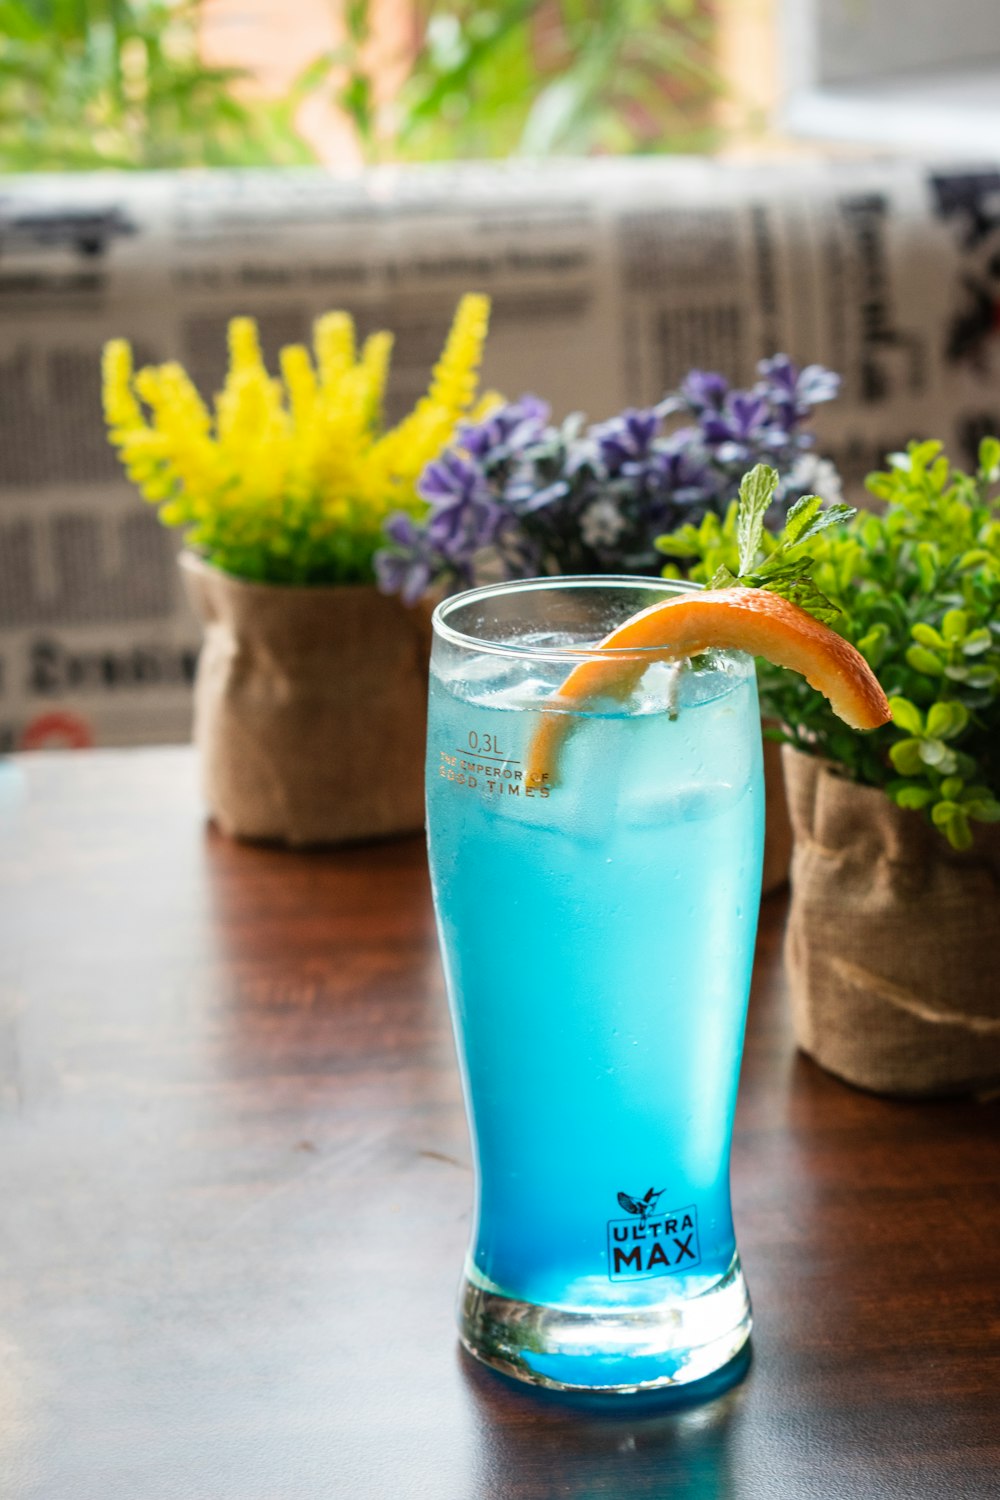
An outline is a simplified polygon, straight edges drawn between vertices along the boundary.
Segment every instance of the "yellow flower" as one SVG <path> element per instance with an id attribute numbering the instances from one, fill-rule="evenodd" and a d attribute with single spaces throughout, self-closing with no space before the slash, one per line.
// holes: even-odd
<path id="1" fill-rule="evenodd" d="M 280 357 L 282 374 L 288 394 L 288 405 L 295 429 L 303 428 L 312 417 L 317 399 L 318 383 L 308 350 L 302 345 L 290 345 L 282 349 Z"/>
<path id="2" fill-rule="evenodd" d="M 434 370 L 428 394 L 419 401 L 413 412 L 376 444 L 372 454 L 372 476 L 377 488 L 394 496 L 389 509 L 400 507 L 413 509 L 420 503 L 415 490 L 416 480 L 428 462 L 447 444 L 458 422 L 468 416 L 476 394 L 479 367 L 488 326 L 489 300 L 481 295 L 467 294 L 460 302 L 443 353 Z"/>
<path id="3" fill-rule="evenodd" d="M 314 326 L 314 344 L 321 383 L 327 392 L 333 392 L 344 374 L 355 366 L 355 336 L 353 319 L 345 312 L 337 311 L 325 314 L 317 320 Z"/>
<path id="4" fill-rule="evenodd" d="M 365 342 L 361 357 L 361 367 L 364 373 L 366 418 L 373 425 L 381 419 L 382 404 L 394 340 L 391 333 L 382 331 L 372 334 Z"/>
<path id="5" fill-rule="evenodd" d="M 260 347 L 258 329 L 254 319 L 247 317 L 236 317 L 230 320 L 228 327 L 229 370 L 231 377 L 238 377 L 251 372 L 264 373 L 264 365 Z"/>
<path id="6" fill-rule="evenodd" d="M 467 294 L 461 300 L 441 358 L 435 367 L 426 401 L 453 413 L 456 418 L 468 410 L 475 397 L 478 381 L 478 369 L 488 328 L 490 304 L 487 297 L 476 294 Z"/>
<path id="7" fill-rule="evenodd" d="M 457 421 L 486 412 L 499 398 L 491 394 L 476 403 L 479 367 L 488 324 L 489 299 L 472 293 L 461 300 L 426 395 L 394 429 L 382 429 L 382 408 L 393 342 L 390 332 L 372 333 L 358 353 L 353 321 L 346 312 L 327 312 L 313 327 L 313 355 L 301 344 L 280 351 L 280 379 L 267 373 L 255 320 L 235 317 L 228 326 L 229 365 L 211 411 L 177 362 L 134 371 L 129 343 L 115 339 L 106 346 L 103 362 L 103 402 L 108 432 L 127 472 L 168 525 L 187 525 L 189 540 L 221 567 L 279 581 L 356 581 L 369 578 L 383 520 L 393 509 L 421 507 L 415 484 L 424 466 L 452 439 Z"/>
<path id="8" fill-rule="evenodd" d="M 144 429 L 145 424 L 141 408 L 132 390 L 133 367 L 131 346 L 125 340 L 117 339 L 108 342 L 104 349 L 102 367 L 104 412 L 108 427 L 124 435 L 133 431 Z"/>

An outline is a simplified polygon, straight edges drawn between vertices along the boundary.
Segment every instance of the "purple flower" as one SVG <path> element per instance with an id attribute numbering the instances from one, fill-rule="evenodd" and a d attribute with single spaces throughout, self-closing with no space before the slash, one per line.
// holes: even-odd
<path id="1" fill-rule="evenodd" d="M 719 483 L 704 456 L 691 441 L 698 429 L 688 428 L 675 433 L 661 445 L 655 456 L 655 468 L 658 475 L 661 490 L 667 494 L 672 504 L 684 507 L 699 506 L 707 507 L 719 492 Z"/>
<path id="2" fill-rule="evenodd" d="M 375 560 L 380 586 L 413 602 L 432 584 L 459 587 L 474 583 L 483 551 L 510 577 L 602 570 L 656 574 L 662 563 L 653 543 L 658 534 L 711 512 L 723 516 L 746 470 L 763 459 L 779 470 L 781 509 L 810 482 L 805 467 L 812 438 L 807 421 L 814 406 L 835 396 L 839 379 L 817 364 L 800 369 L 784 355 L 760 363 L 757 382 L 751 390 L 733 389 L 721 374 L 697 369 L 653 408 L 630 408 L 608 421 L 587 427 L 579 414 L 553 427 L 548 406 L 532 395 L 499 407 L 479 422 L 461 424 L 453 444 L 425 468 L 417 488 L 428 506 L 422 521 L 398 514 L 386 526 L 386 544 Z"/>
<path id="3" fill-rule="evenodd" d="M 378 586 L 383 593 L 400 595 L 407 605 L 414 605 L 427 590 L 437 570 L 437 557 L 425 534 L 406 513 L 394 513 L 386 522 L 383 531 L 393 545 L 375 552 L 374 565 Z"/>
<path id="4" fill-rule="evenodd" d="M 526 394 L 517 401 L 497 408 L 479 423 L 462 423 L 458 429 L 458 441 L 470 456 L 481 461 L 506 457 L 542 440 L 550 414 L 550 407 L 534 395 Z"/>
<path id="5" fill-rule="evenodd" d="M 504 490 L 504 500 L 522 514 L 529 514 L 543 509 L 570 495 L 570 484 L 565 480 L 557 480 L 550 484 L 538 487 L 529 474 L 522 478 L 508 483 Z"/>
<path id="6" fill-rule="evenodd" d="M 471 582 L 475 557 L 481 548 L 498 545 L 504 531 L 516 523 L 514 516 L 495 493 L 481 468 L 452 449 L 447 449 L 424 469 L 418 487 L 419 493 L 430 502 L 431 509 L 425 524 L 425 537 L 440 556 L 445 567 L 465 582 Z"/>
<path id="7" fill-rule="evenodd" d="M 838 394 L 841 382 L 838 375 L 817 364 L 808 365 L 801 370 L 785 355 L 780 354 L 758 363 L 758 373 L 762 377 L 756 389 L 777 408 L 789 429 L 802 418 L 808 416 L 815 405 L 834 399 Z"/>
<path id="8" fill-rule="evenodd" d="M 721 410 L 729 389 L 728 381 L 719 373 L 695 369 L 690 372 L 681 385 L 680 394 L 690 408 L 696 412 Z"/>
<path id="9" fill-rule="evenodd" d="M 661 418 L 655 409 L 642 410 L 628 408 L 619 416 L 591 429 L 591 436 L 596 441 L 600 457 L 609 474 L 613 476 L 621 472 L 629 465 L 647 458 Z"/>
<path id="10" fill-rule="evenodd" d="M 417 490 L 432 505 L 427 527 L 428 534 L 437 547 L 448 555 L 453 549 L 462 550 L 466 541 L 474 546 L 485 516 L 493 505 L 489 487 L 480 469 L 449 448 L 423 470 Z"/>
<path id="11" fill-rule="evenodd" d="M 730 392 L 721 411 L 703 414 L 700 424 L 703 437 L 708 445 L 732 445 L 744 449 L 764 426 L 769 415 L 768 405 L 762 396 L 739 392 Z"/>
<path id="12" fill-rule="evenodd" d="M 772 357 L 758 362 L 757 370 L 762 379 L 763 388 L 773 393 L 780 399 L 786 399 L 795 392 L 798 378 L 798 369 L 794 362 L 785 354 L 777 354 Z"/>
<path id="13" fill-rule="evenodd" d="M 437 458 L 426 465 L 418 481 L 418 493 L 435 507 L 446 508 L 469 503 L 478 489 L 484 487 L 483 477 L 478 467 L 462 457 L 453 449 L 445 449 Z"/>
<path id="14" fill-rule="evenodd" d="M 810 364 L 800 371 L 796 388 L 799 401 L 812 406 L 836 399 L 842 383 L 840 375 L 817 364 Z"/>

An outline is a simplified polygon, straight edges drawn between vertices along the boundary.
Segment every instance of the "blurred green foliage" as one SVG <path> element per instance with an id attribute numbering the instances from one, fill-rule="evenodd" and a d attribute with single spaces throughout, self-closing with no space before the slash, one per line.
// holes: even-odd
<path id="1" fill-rule="evenodd" d="M 722 87 L 712 64 L 712 16 L 702 0 L 496 0 L 492 6 L 476 0 L 424 0 L 418 7 L 417 43 L 406 81 L 394 99 L 380 106 L 370 63 L 374 35 L 372 0 L 348 0 L 345 10 L 348 43 L 317 66 L 334 69 L 331 93 L 351 117 L 368 160 L 430 160 L 527 155 L 698 151 L 716 143 L 711 108 Z"/>
<path id="2" fill-rule="evenodd" d="M 28 171 L 307 163 L 315 154 L 295 131 L 293 117 L 302 93 L 302 84 L 278 103 L 254 100 L 243 104 L 233 90 L 243 75 L 239 70 L 207 67 L 198 58 L 197 44 L 199 0 L 0 0 L 0 171 Z"/>
<path id="3" fill-rule="evenodd" d="M 398 39 L 399 55 L 377 31 L 374 0 L 343 0 L 345 44 L 311 62 L 282 100 L 242 100 L 236 87 L 245 76 L 239 69 L 208 67 L 198 57 L 199 0 L 0 0 L 0 171 L 302 164 L 316 157 L 295 129 L 295 113 L 303 97 L 321 91 L 350 116 L 366 161 L 441 160 L 506 156 L 704 150 L 716 142 L 711 108 L 721 89 L 711 59 L 712 24 L 705 0 L 494 0 L 416 0 L 414 34 Z M 390 99 L 374 70 L 388 66 L 404 79 Z"/>

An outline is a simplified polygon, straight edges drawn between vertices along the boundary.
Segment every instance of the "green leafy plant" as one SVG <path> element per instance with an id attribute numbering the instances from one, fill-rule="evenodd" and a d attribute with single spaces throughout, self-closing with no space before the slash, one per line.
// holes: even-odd
<path id="1" fill-rule="evenodd" d="M 974 822 L 1000 822 L 1000 509 L 996 492 L 1000 474 L 1000 441 L 989 437 L 981 443 L 975 475 L 953 468 L 938 442 L 914 443 L 866 481 L 869 491 L 886 506 L 883 513 L 846 513 L 806 497 L 793 509 L 783 534 L 774 537 L 762 524 L 775 485 L 766 470 L 749 477 L 742 531 L 735 503 L 723 519 L 714 515 L 658 540 L 659 549 L 674 560 L 663 572 L 713 584 L 744 583 L 773 588 L 835 625 L 873 667 L 890 697 L 894 723 L 867 735 L 853 732 L 834 715 L 827 702 L 797 677 L 761 663 L 759 670 L 762 710 L 780 725 L 777 736 L 837 764 L 854 781 L 881 788 L 901 807 L 923 812 L 957 850 L 971 847 Z"/>
<path id="2" fill-rule="evenodd" d="M 417 45 L 405 62 L 407 77 L 395 98 L 380 105 L 372 61 L 376 31 L 373 0 L 349 0 L 345 10 L 346 44 L 321 61 L 309 81 L 319 83 L 325 71 L 331 96 L 350 115 L 367 158 L 403 160 L 565 153 L 704 150 L 716 140 L 710 109 L 722 87 L 711 58 L 712 19 L 699 0 L 512 0 L 485 6 L 475 0 L 426 0 L 417 7 Z"/>
<path id="3" fill-rule="evenodd" d="M 243 103 L 233 91 L 244 76 L 238 69 L 206 67 L 197 55 L 199 0 L 0 0 L 0 170 L 30 171 L 308 163 L 315 156 L 294 128 L 294 114 L 309 80 L 304 80 L 282 100 Z"/>

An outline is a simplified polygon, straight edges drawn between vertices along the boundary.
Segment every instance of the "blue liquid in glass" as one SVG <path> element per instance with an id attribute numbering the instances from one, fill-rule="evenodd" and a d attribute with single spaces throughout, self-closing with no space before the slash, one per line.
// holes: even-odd
<path id="1" fill-rule="evenodd" d="M 730 1144 L 758 908 L 763 835 L 763 798 L 759 715 L 752 663 L 738 654 L 718 654 L 682 669 L 652 666 L 630 702 L 581 714 L 561 751 L 559 784 L 547 791 L 525 785 L 527 747 L 551 685 L 497 659 L 473 673 L 432 674 L 428 769 L 428 828 L 435 901 L 476 1161 L 478 1202 L 466 1273 L 475 1285 L 503 1298 L 586 1315 L 668 1307 L 708 1293 L 732 1274 L 736 1250 L 729 1195 Z M 582 1342 L 578 1355 L 550 1354 L 539 1339 L 523 1356 L 539 1378 L 580 1386 L 653 1383 L 663 1375 L 663 1355 L 620 1357 Z"/>

